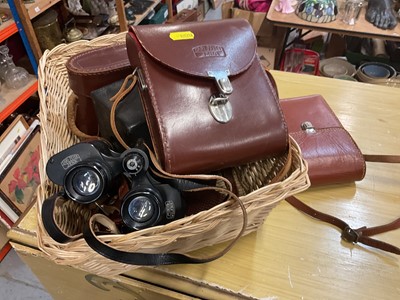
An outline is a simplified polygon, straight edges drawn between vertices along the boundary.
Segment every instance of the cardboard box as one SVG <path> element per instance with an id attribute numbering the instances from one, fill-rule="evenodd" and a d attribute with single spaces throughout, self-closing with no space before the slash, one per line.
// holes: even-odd
<path id="1" fill-rule="evenodd" d="M 210 8 L 210 4 L 208 0 L 199 0 L 199 3 L 197 9 L 197 14 L 198 18 L 197 19 L 198 21 L 202 21 L 204 20 L 206 15 Z"/>
<path id="2" fill-rule="evenodd" d="M 261 47 L 257 47 L 257 52 L 259 56 L 261 63 L 266 69 L 274 69 L 275 64 L 275 60 L 276 50 L 273 48 Z"/>
<path id="3" fill-rule="evenodd" d="M 194 9 L 198 7 L 198 0 L 182 0 L 176 4 L 176 12 L 178 13 L 185 9 Z"/>
<path id="4" fill-rule="evenodd" d="M 225 0 L 208 0 L 206 1 L 210 1 L 210 6 L 211 4 L 212 9 L 214 9 L 218 8 L 221 4 L 225 2 Z"/>
<path id="5" fill-rule="evenodd" d="M 257 35 L 261 26 L 263 22 L 266 18 L 266 13 L 248 11 L 237 8 L 232 8 L 232 18 L 243 18 L 247 20 L 248 20 L 252 27 L 255 34 Z"/>
<path id="6" fill-rule="evenodd" d="M 234 1 L 223 3 L 221 9 L 222 17 L 223 19 L 230 18 L 243 18 L 249 21 L 257 38 L 257 44 L 263 57 L 262 62 L 265 67 L 269 69 L 279 69 L 279 64 L 280 56 L 283 48 L 285 33 L 286 35 L 286 28 L 274 26 L 266 17 L 266 13 L 255 12 L 249 11 L 234 7 Z"/>
<path id="7" fill-rule="evenodd" d="M 280 69 L 280 60 L 284 50 L 285 37 L 287 28 L 274 26 L 270 20 L 265 19 L 260 28 L 257 35 L 257 43 L 259 47 L 275 48 L 275 52 L 274 69 Z"/>
<path id="8" fill-rule="evenodd" d="M 197 21 L 197 13 L 196 9 L 184 9 L 179 13 L 170 18 L 165 22 L 168 23 L 178 23 L 189 22 L 193 22 Z"/>
<path id="9" fill-rule="evenodd" d="M 257 35 L 261 27 L 261 26 L 266 18 L 266 13 L 260 12 L 256 12 L 245 10 L 238 8 L 234 7 L 234 2 L 225 2 L 224 4 L 223 2 L 221 9 L 222 17 L 223 19 L 230 18 L 242 18 L 248 20 L 252 27 L 255 34 L 256 35 Z"/>

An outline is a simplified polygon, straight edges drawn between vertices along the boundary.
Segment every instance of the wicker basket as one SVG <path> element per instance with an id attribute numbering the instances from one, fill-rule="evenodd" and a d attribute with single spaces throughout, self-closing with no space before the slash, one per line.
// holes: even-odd
<path id="1" fill-rule="evenodd" d="M 59 45 L 50 51 L 46 50 L 39 62 L 39 84 L 42 158 L 40 166 L 41 184 L 38 190 L 37 204 L 38 210 L 38 229 L 37 234 L 39 247 L 50 259 L 59 264 L 69 265 L 91 273 L 110 276 L 122 273 L 139 266 L 128 265 L 110 260 L 96 253 L 88 246 L 83 238 L 64 244 L 55 242 L 47 233 L 41 220 L 41 208 L 44 200 L 58 189 L 48 180 L 45 170 L 45 164 L 52 155 L 79 141 L 72 133 L 67 125 L 66 111 L 67 101 L 72 92 L 69 86 L 65 62 L 72 56 L 82 51 L 119 42 L 125 42 L 125 33 L 120 34 L 103 36 L 90 41 L 79 41 L 67 45 L 63 44 Z M 114 247 L 125 251 L 151 253 L 161 253 L 172 252 L 185 253 L 208 246 L 231 240 L 236 237 L 241 229 L 242 219 L 242 211 L 234 201 L 228 201 L 207 210 L 175 221 L 166 225 L 158 226 L 127 234 L 101 236 L 101 239 Z M 282 200 L 289 196 L 305 190 L 309 185 L 306 162 L 301 158 L 300 151 L 296 143 L 292 143 L 293 163 L 289 174 L 284 180 L 258 189 L 240 198 L 244 203 L 248 216 L 248 224 L 245 235 L 257 229 L 263 222 L 273 207 Z M 84 218 L 85 211 L 81 212 L 82 206 L 70 204 L 71 207 L 60 207 L 57 219 L 60 226 L 73 234 L 77 219 Z"/>

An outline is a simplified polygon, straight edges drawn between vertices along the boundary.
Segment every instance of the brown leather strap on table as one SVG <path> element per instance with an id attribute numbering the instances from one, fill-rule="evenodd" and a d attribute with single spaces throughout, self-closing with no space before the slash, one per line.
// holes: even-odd
<path id="1" fill-rule="evenodd" d="M 360 243 L 383 250 L 389 252 L 400 255 L 400 248 L 382 241 L 370 238 L 370 236 L 376 235 L 385 232 L 394 230 L 400 228 L 400 218 L 399 218 L 392 222 L 384 225 L 373 227 L 363 227 L 356 229 L 351 228 L 347 223 L 342 220 L 338 218 L 322 212 L 316 210 L 307 205 L 295 197 L 287 197 L 286 201 L 297 209 L 308 215 L 312 217 L 333 225 L 337 227 L 342 230 L 341 238 L 344 240 L 351 243 Z"/>
<path id="2" fill-rule="evenodd" d="M 295 197 L 287 197 L 286 201 L 297 209 L 307 214 L 312 217 L 333 225 L 342 230 L 342 239 L 351 243 L 360 243 L 389 252 L 400 255 L 400 248 L 392 245 L 385 242 L 370 238 L 372 236 L 400 228 L 400 217 L 392 222 L 380 226 L 370 227 L 363 227 L 356 229 L 351 228 L 346 222 L 336 217 L 317 211 Z M 368 155 L 364 154 L 364 159 L 368 162 L 391 163 L 400 163 L 400 155 Z"/>
<path id="3" fill-rule="evenodd" d="M 400 163 L 400 155 L 379 155 L 363 154 L 365 161 L 370 162 L 390 163 Z"/>

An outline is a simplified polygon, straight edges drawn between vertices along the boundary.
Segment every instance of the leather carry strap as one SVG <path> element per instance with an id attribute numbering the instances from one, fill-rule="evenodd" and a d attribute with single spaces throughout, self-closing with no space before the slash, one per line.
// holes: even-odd
<path id="1" fill-rule="evenodd" d="M 400 163 L 400 155 L 379 155 L 363 154 L 365 161 L 371 162 L 390 163 Z"/>
<path id="2" fill-rule="evenodd" d="M 89 140 L 100 139 L 98 138 L 100 137 L 96 136 L 89 135 L 81 131 L 77 126 L 75 121 L 76 117 L 76 111 L 77 97 L 76 95 L 72 93 L 68 99 L 67 106 L 67 123 L 72 133 L 77 136 L 80 140 Z"/>
<path id="3" fill-rule="evenodd" d="M 371 238 L 371 236 L 398 229 L 400 228 L 400 217 L 392 222 L 380 226 L 370 227 L 366 227 L 366 226 L 356 229 L 351 228 L 347 223 L 340 219 L 331 215 L 317 211 L 295 197 L 291 196 L 286 199 L 287 202 L 300 211 L 312 217 L 335 226 L 342 230 L 341 238 L 346 241 L 352 243 L 360 243 L 399 255 L 400 255 L 400 248 L 382 241 Z M 400 163 L 400 155 L 364 155 L 364 159 L 369 162 L 392 163 Z"/>
<path id="4" fill-rule="evenodd" d="M 57 224 L 54 218 L 54 215 L 56 203 L 61 195 L 61 194 L 57 193 L 47 199 L 43 202 L 41 212 L 43 225 L 46 230 L 53 240 L 59 243 L 66 243 L 74 240 L 79 237 L 77 236 L 74 237 L 66 235 L 63 231 Z"/>
<path id="5" fill-rule="evenodd" d="M 224 189 L 214 188 L 224 193 L 228 192 L 231 197 L 236 199 L 243 213 L 243 222 L 241 230 L 235 238 L 221 251 L 215 254 L 205 258 L 200 258 L 178 253 L 160 253 L 154 254 L 150 253 L 130 252 L 117 249 L 107 244 L 107 236 L 97 236 L 93 228 L 96 223 L 100 223 L 102 225 L 107 227 L 107 223 L 112 223 L 112 221 L 108 221 L 106 216 L 99 214 L 93 215 L 87 224 L 83 228 L 83 236 L 88 245 L 99 254 L 107 258 L 121 263 L 144 266 L 168 265 L 175 264 L 197 264 L 210 262 L 219 258 L 226 254 L 236 243 L 243 234 L 247 226 L 247 212 L 241 200 L 231 192 Z"/>
<path id="6" fill-rule="evenodd" d="M 356 229 L 351 228 L 347 223 L 340 219 L 331 215 L 317 211 L 295 197 L 291 196 L 286 199 L 287 202 L 297 209 L 306 214 L 312 217 L 335 226 L 342 230 L 341 238 L 346 241 L 350 243 L 360 243 L 383 250 L 389 252 L 400 255 L 400 248 L 392 245 L 385 242 L 370 238 L 370 236 L 376 235 L 385 232 L 394 230 L 400 228 L 400 218 L 399 218 L 392 222 L 384 225 L 373 227 L 363 227 Z"/>
<path id="7" fill-rule="evenodd" d="M 241 229 L 235 238 L 222 250 L 215 254 L 205 258 L 199 258 L 177 253 L 159 253 L 155 254 L 123 251 L 115 248 L 107 244 L 106 237 L 115 238 L 115 234 L 119 234 L 118 230 L 113 221 L 104 215 L 100 214 L 94 214 L 89 221 L 84 224 L 82 229 L 83 237 L 89 246 L 98 253 L 107 258 L 121 263 L 145 266 L 180 264 L 195 264 L 206 263 L 218 259 L 224 255 L 235 245 L 238 240 L 244 233 L 247 227 L 247 213 L 243 203 L 236 195 L 224 188 L 212 187 L 206 187 L 191 190 L 194 191 L 200 191 L 210 189 L 229 195 L 229 197 L 238 203 L 243 215 L 243 221 Z M 56 194 L 45 200 L 43 204 L 41 213 L 44 227 L 50 236 L 56 241 L 60 243 L 66 243 L 82 238 L 82 233 L 75 236 L 69 236 L 58 226 L 54 215 L 56 202 L 62 198 L 60 194 Z M 99 223 L 104 228 L 100 233 L 95 228 Z"/>
<path id="8" fill-rule="evenodd" d="M 116 95 L 115 95 L 109 100 L 113 102 L 112 107 L 110 113 L 110 125 L 114 134 L 118 141 L 125 149 L 129 149 L 130 148 L 120 135 L 117 129 L 115 120 L 116 116 L 116 110 L 118 105 L 131 90 L 133 89 L 137 82 L 137 77 L 135 76 L 136 70 L 135 68 L 135 71 L 131 74 L 126 77 L 119 90 Z M 128 85 L 128 84 L 130 80 L 132 80 L 129 86 Z"/>

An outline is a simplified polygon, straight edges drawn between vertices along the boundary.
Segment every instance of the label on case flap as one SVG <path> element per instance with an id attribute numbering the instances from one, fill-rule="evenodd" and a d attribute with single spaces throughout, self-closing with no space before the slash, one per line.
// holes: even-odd
<path id="1" fill-rule="evenodd" d="M 190 40 L 194 39 L 194 34 L 190 31 L 182 31 L 180 32 L 171 32 L 169 35 L 170 39 L 175 40 L 173 41 L 182 40 Z"/>

